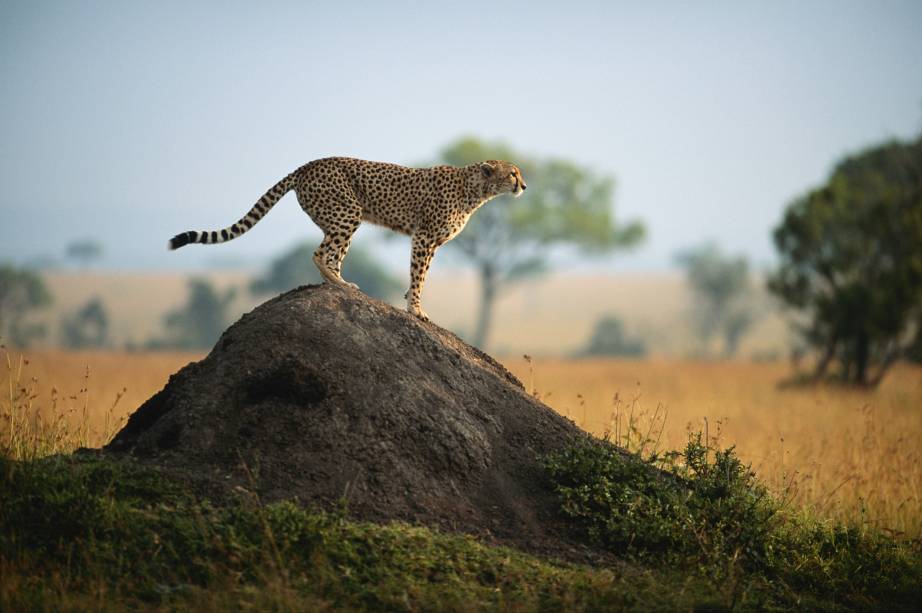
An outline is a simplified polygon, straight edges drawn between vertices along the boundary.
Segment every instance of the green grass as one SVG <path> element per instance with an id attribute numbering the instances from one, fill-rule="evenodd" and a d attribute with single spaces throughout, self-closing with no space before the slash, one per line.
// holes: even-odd
<path id="1" fill-rule="evenodd" d="M 307 511 L 287 502 L 263 506 L 246 493 L 235 503 L 216 508 L 155 473 L 128 463 L 77 455 L 55 457 L 27 462 L 0 461 L 0 569 L 0 610 L 121 610 L 125 608 L 265 609 L 450 610 L 498 609 L 515 610 L 685 609 L 720 598 L 705 582 L 675 572 L 625 564 L 604 570 L 546 562 L 507 548 L 486 546 L 469 537 L 449 535 L 400 523 L 381 525 L 348 521 L 342 515 Z M 676 589 L 663 591 L 663 581 Z"/>
<path id="2" fill-rule="evenodd" d="M 722 459 L 702 457 L 697 467 L 676 461 L 677 477 L 655 477 L 643 461 L 613 453 L 604 445 L 583 443 L 545 460 L 562 500 L 562 510 L 591 539 L 619 554 L 624 560 L 605 568 L 590 568 L 539 559 L 511 549 L 484 545 L 477 540 L 399 523 L 381 525 L 351 521 L 342 514 L 306 510 L 291 503 L 264 504 L 244 490 L 235 501 L 216 506 L 152 470 L 129 462 L 82 454 L 16 461 L 0 457 L 0 611 L 165 609 L 228 610 L 504 610 L 527 611 L 824 609 L 828 610 L 907 609 L 920 597 L 920 557 L 910 546 L 870 533 L 786 517 L 729 451 Z"/>

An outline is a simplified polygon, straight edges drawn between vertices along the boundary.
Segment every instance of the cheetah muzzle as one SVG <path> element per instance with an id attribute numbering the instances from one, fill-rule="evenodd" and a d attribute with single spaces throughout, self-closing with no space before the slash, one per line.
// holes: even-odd
<path id="1" fill-rule="evenodd" d="M 247 232 L 288 192 L 294 190 L 301 207 L 323 232 L 324 237 L 312 258 L 325 282 L 355 290 L 359 287 L 344 280 L 341 275 L 342 264 L 356 230 L 363 220 L 411 236 L 410 286 L 405 296 L 409 312 L 424 320 L 429 318 L 422 309 L 420 297 L 433 256 L 439 247 L 460 233 L 473 213 L 492 198 L 508 193 L 519 197 L 527 187 L 518 166 L 504 161 L 492 160 L 463 167 L 439 166 L 428 168 L 409 168 L 393 164 L 338 157 L 314 160 L 299 168 L 274 185 L 237 223 L 217 231 L 188 231 L 174 236 L 169 242 L 169 249 L 176 249 L 190 243 L 213 244 L 229 241 Z"/>

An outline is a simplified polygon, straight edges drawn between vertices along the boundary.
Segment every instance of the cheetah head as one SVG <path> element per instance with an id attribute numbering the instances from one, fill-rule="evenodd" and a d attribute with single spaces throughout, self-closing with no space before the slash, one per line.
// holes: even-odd
<path id="1" fill-rule="evenodd" d="M 484 184 L 484 192 L 491 195 L 499 195 L 511 192 L 517 198 L 528 188 L 519 168 L 515 165 L 508 162 L 497 160 L 489 160 L 479 164 Z"/>

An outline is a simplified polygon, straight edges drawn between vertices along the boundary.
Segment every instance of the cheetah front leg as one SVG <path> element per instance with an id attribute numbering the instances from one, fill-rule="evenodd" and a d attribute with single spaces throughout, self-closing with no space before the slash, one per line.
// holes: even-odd
<path id="1" fill-rule="evenodd" d="M 414 235 L 412 239 L 411 254 L 411 269 L 410 273 L 411 281 L 409 290 L 405 296 L 407 300 L 407 310 L 414 315 L 425 321 L 429 320 L 428 315 L 421 309 L 421 292 L 426 279 L 431 262 L 438 245 L 425 235 Z"/>

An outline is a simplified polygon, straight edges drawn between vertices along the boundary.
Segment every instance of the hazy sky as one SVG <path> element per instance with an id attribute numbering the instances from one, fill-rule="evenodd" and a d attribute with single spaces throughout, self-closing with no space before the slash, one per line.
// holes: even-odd
<path id="1" fill-rule="evenodd" d="M 710 238 L 763 264 L 774 257 L 769 234 L 790 199 L 823 179 L 841 155 L 892 137 L 907 138 L 922 132 L 922 1 L 812 2 L 368 2 L 88 2 L 0 1 L 0 260 L 60 257 L 68 241 L 87 236 L 105 242 L 107 267 L 186 268 L 216 261 L 256 263 L 316 231 L 291 194 L 246 237 L 222 246 L 165 251 L 167 238 L 186 229 L 218 229 L 238 219 L 273 183 L 303 162 L 333 154 L 404 163 L 429 159 L 447 142 L 466 134 L 505 141 L 524 152 L 570 158 L 616 178 L 615 209 L 621 218 L 641 218 L 649 228 L 649 241 L 634 253 L 602 260 L 612 270 L 665 268 L 677 250 Z"/>

